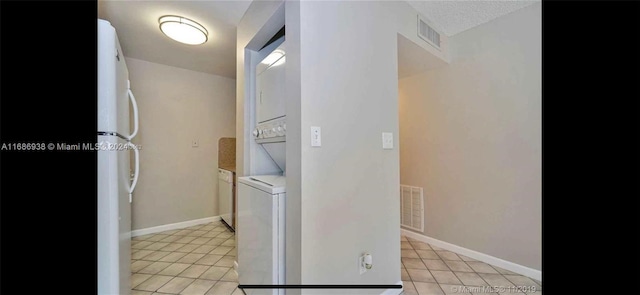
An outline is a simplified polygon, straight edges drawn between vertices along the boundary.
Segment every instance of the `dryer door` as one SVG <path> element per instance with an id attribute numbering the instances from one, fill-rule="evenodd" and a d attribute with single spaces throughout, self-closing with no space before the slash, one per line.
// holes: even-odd
<path id="1" fill-rule="evenodd" d="M 286 56 L 284 55 L 275 62 L 264 71 L 257 75 L 256 80 L 256 84 L 258 90 L 256 94 L 257 98 L 256 109 L 257 123 L 261 123 L 267 121 L 285 116 L 285 106 L 286 108 L 285 97 L 286 92 L 285 83 L 285 62 Z M 278 51 L 284 54 L 284 43 L 282 43 L 274 52 Z"/>

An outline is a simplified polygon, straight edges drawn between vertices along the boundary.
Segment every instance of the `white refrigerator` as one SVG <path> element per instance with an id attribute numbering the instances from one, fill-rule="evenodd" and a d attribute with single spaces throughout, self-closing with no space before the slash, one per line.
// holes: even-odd
<path id="1" fill-rule="evenodd" d="M 130 294 L 131 209 L 132 195 L 137 181 L 139 168 L 138 151 L 131 142 L 138 130 L 137 106 L 129 85 L 128 71 L 114 27 L 107 21 L 98 19 L 98 208 L 98 294 Z M 133 112 L 133 131 L 130 126 L 130 101 Z M 134 155 L 135 168 L 131 172 L 130 161 L 131 154 Z"/>

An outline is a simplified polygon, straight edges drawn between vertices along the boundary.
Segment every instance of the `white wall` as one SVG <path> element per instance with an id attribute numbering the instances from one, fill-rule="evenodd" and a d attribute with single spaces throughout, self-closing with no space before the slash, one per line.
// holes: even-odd
<path id="1" fill-rule="evenodd" d="M 425 196 L 425 235 L 535 269 L 541 270 L 541 4 L 538 3 L 450 37 L 451 62 L 448 66 L 400 80 L 399 85 L 400 109 L 401 183 L 423 187 Z"/>
<path id="2" fill-rule="evenodd" d="M 132 88 L 139 106 L 140 118 L 139 134 L 132 142 L 142 145 L 140 165 L 140 174 L 132 205 L 132 229 L 139 229 L 218 215 L 217 200 L 217 169 L 218 141 L 220 137 L 235 137 L 235 80 L 219 76 L 158 64 L 126 57 Z M 191 147 L 191 139 L 199 139 L 199 147 L 195 148 Z"/>
<path id="3" fill-rule="evenodd" d="M 287 195 L 301 198 L 301 226 L 302 284 L 395 284 L 400 281 L 399 172 L 397 74 L 397 28 L 394 18 L 389 15 L 396 5 L 392 2 L 304 2 L 300 3 L 300 27 L 301 125 L 301 196 Z M 373 268 L 363 275 L 358 272 L 358 258 L 366 250 L 373 256 Z M 322 148 L 310 147 L 310 126 L 322 127 Z M 395 149 L 382 150 L 381 132 L 393 132 Z M 380 294 L 381 290 L 340 290 L 335 293 L 367 293 Z"/>
<path id="4" fill-rule="evenodd" d="M 300 1 L 286 1 L 285 14 L 287 49 L 286 61 L 287 99 L 286 111 L 287 115 L 286 169 L 287 173 L 286 225 L 286 283 L 291 284 L 302 284 L 302 225 L 301 220 L 302 210 L 301 185 L 302 165 L 301 160 L 302 156 L 301 111 L 301 82 L 302 78 L 300 74 L 301 60 L 301 34 Z M 289 289 L 286 294 L 300 294 L 301 290 Z"/>
<path id="5" fill-rule="evenodd" d="M 406 35 L 446 64 L 448 40 L 443 38 L 443 51 L 437 52 L 416 36 L 417 12 L 405 2 L 356 2 L 286 1 L 284 13 L 286 28 L 287 56 L 286 70 L 287 82 L 287 128 L 286 283 L 293 284 L 395 284 L 400 281 L 399 177 L 397 73 L 397 34 Z M 237 144 L 238 164 L 242 176 L 253 170 L 251 149 L 252 111 L 250 103 L 253 98 L 250 61 L 255 57 L 256 44 L 262 45 L 280 27 L 273 24 L 280 22 L 281 1 L 253 1 L 238 27 Z M 374 255 L 374 268 L 362 275 L 358 274 L 358 258 L 365 250 Z M 323 143 L 322 148 L 310 148 L 309 126 L 322 127 Z M 394 132 L 396 149 L 381 150 L 381 132 Z M 303 293 L 366 293 L 379 294 L 384 290 L 304 290 Z M 287 294 L 301 291 L 290 289 Z"/>

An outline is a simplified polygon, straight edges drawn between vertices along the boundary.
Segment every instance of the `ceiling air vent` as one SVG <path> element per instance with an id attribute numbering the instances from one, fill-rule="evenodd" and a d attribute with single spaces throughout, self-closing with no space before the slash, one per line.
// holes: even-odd
<path id="1" fill-rule="evenodd" d="M 427 24 L 427 23 L 419 14 L 418 16 L 418 36 L 433 46 L 438 49 L 440 49 L 440 35 L 437 31 Z"/>

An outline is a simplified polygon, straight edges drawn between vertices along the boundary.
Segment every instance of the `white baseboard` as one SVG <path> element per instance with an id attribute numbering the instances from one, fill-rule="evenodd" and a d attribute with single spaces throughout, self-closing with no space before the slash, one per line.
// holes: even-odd
<path id="1" fill-rule="evenodd" d="M 402 293 L 403 292 L 403 288 L 399 288 L 401 289 L 387 289 L 380 295 L 397 295 Z M 403 284 L 402 280 L 395 284 L 398 285 L 403 285 Z"/>
<path id="2" fill-rule="evenodd" d="M 404 229 L 401 229 L 402 234 L 408 237 L 427 243 L 432 244 L 436 246 L 453 252 L 458 253 L 483 262 L 500 267 L 507 270 L 532 278 L 537 280 L 542 281 L 542 275 L 541 271 L 498 258 L 490 255 L 479 252 L 456 245 L 452 244 L 430 237 Z"/>
<path id="3" fill-rule="evenodd" d="M 184 228 L 196 225 L 208 223 L 220 220 L 220 216 L 209 217 L 200 219 L 190 220 L 176 223 L 168 224 L 152 227 L 141 229 L 131 231 L 131 236 L 133 237 L 155 233 L 171 230 Z"/>

